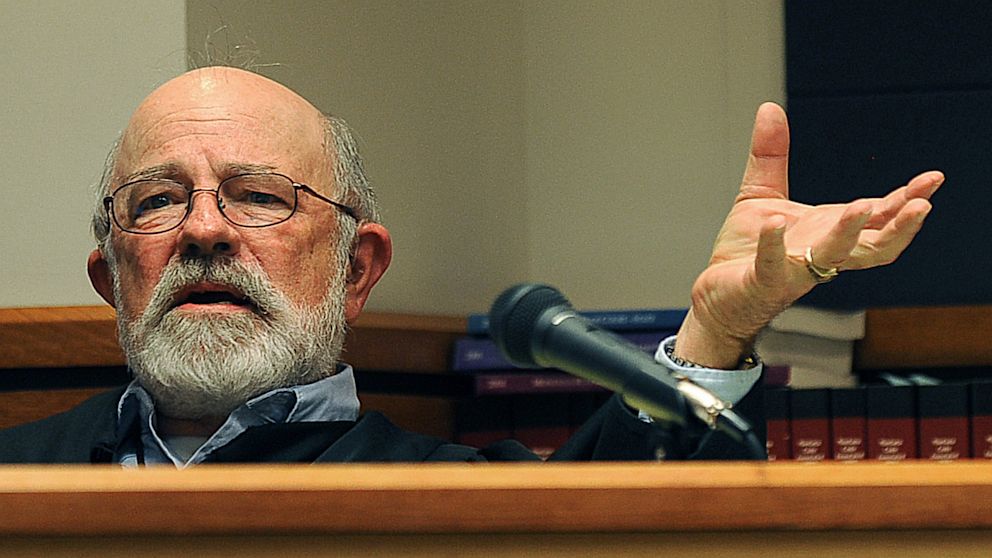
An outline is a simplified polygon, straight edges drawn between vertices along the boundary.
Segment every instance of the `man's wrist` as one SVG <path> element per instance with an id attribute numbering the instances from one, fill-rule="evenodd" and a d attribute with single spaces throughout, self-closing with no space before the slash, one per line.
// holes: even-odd
<path id="1" fill-rule="evenodd" d="M 696 369 L 713 369 L 713 367 L 704 365 L 699 363 L 687 360 L 675 354 L 675 343 L 664 346 L 665 354 L 673 363 L 680 367 Z M 739 360 L 737 364 L 727 370 L 745 370 L 753 368 L 758 365 L 759 359 L 756 353 L 752 352 Z"/>
<path id="2" fill-rule="evenodd" d="M 679 330 L 676 343 L 670 356 L 681 361 L 692 363 L 700 367 L 715 369 L 732 370 L 739 369 L 742 362 L 752 354 L 753 342 L 728 335 L 719 335 L 701 324 L 694 312 L 691 307 Z"/>
<path id="3" fill-rule="evenodd" d="M 663 340 L 655 354 L 655 360 L 667 368 L 673 373 L 687 377 L 693 382 L 707 389 L 722 400 L 735 404 L 747 394 L 759 380 L 763 366 L 756 353 L 741 359 L 736 369 L 716 369 L 700 365 L 684 359 L 674 360 L 673 356 L 677 338 L 673 336 Z"/>

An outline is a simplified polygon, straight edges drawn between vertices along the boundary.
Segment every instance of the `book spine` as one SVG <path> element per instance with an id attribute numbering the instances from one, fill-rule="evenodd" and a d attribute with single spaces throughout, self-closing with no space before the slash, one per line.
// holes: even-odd
<path id="1" fill-rule="evenodd" d="M 992 459 L 992 415 L 972 415 L 971 420 L 971 433 L 972 439 L 971 447 L 972 449 L 971 456 L 977 459 Z"/>
<path id="2" fill-rule="evenodd" d="M 791 366 L 787 365 L 766 365 L 763 368 L 763 385 L 767 387 L 773 387 L 777 388 L 789 386 L 791 377 Z"/>
<path id="3" fill-rule="evenodd" d="M 917 390 L 919 457 L 934 460 L 953 460 L 970 457 L 970 441 L 968 419 L 968 388 L 966 384 L 947 384 L 919 386 Z"/>
<path id="4" fill-rule="evenodd" d="M 831 406 L 831 435 L 833 460 L 848 461 L 864 460 L 867 456 L 866 445 L 866 413 L 864 388 L 842 388 L 831 390 L 830 394 Z"/>
<path id="5" fill-rule="evenodd" d="M 866 420 L 862 417 L 842 417 L 832 419 L 832 443 L 833 459 L 840 461 L 854 461 L 863 460 L 867 457 L 865 433 L 866 429 Z"/>
<path id="6" fill-rule="evenodd" d="M 868 421 L 869 453 L 868 457 L 871 459 L 887 461 L 912 459 L 917 457 L 914 427 L 914 421 L 910 418 L 877 418 Z"/>
<path id="7" fill-rule="evenodd" d="M 791 449 L 789 407 L 789 398 L 790 390 L 783 388 L 769 389 L 764 393 L 764 403 L 766 415 L 766 427 L 767 431 L 766 442 L 766 449 L 769 461 L 787 460 L 791 459 Z"/>
<path id="8" fill-rule="evenodd" d="M 583 311 L 578 314 L 600 328 L 616 331 L 678 330 L 687 313 L 687 309 L 638 309 L 631 310 Z M 475 336 L 482 336 L 489 335 L 489 314 L 469 314 L 467 321 L 467 334 Z"/>
<path id="9" fill-rule="evenodd" d="M 915 399 L 914 387 L 910 386 L 869 386 L 867 390 L 867 411 L 868 455 L 870 459 L 889 461 L 911 459 L 918 457 Z"/>
<path id="10" fill-rule="evenodd" d="M 970 404 L 971 451 L 971 457 L 979 459 L 992 459 L 992 382 L 974 382 L 969 386 Z"/>
<path id="11" fill-rule="evenodd" d="M 829 400 L 828 389 L 809 389 L 807 390 L 794 390 L 790 397 L 790 422 L 793 460 L 801 461 L 821 461 L 830 458 Z"/>

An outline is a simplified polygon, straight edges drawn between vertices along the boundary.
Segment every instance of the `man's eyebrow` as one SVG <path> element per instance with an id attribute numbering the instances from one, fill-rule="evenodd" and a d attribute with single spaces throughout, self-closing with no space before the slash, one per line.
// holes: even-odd
<path id="1" fill-rule="evenodd" d="M 182 174 L 180 166 L 175 163 L 164 163 L 139 170 L 124 177 L 123 183 L 127 183 L 140 180 L 158 179 L 167 178 L 174 178 Z M 248 163 L 228 163 L 222 166 L 223 174 L 230 176 L 238 174 L 274 172 L 278 169 L 272 165 Z"/>
<path id="2" fill-rule="evenodd" d="M 143 180 L 159 178 L 168 178 L 177 176 L 179 173 L 179 166 L 173 163 L 166 163 L 139 170 L 124 177 L 123 183 L 127 183 L 139 180 Z"/>
<path id="3" fill-rule="evenodd" d="M 226 175 L 232 176 L 236 174 L 251 173 L 263 173 L 277 171 L 276 167 L 270 165 L 247 163 L 229 163 L 223 166 Z"/>

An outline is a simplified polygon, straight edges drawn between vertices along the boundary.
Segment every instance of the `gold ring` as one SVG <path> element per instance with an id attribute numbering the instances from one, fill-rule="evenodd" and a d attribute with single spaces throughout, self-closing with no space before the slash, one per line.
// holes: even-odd
<path id="1" fill-rule="evenodd" d="M 814 264 L 812 258 L 812 247 L 808 246 L 805 251 L 804 258 L 806 266 L 811 275 L 816 283 L 819 284 L 830 282 L 839 275 L 839 271 L 837 267 L 827 268 L 820 267 Z"/>

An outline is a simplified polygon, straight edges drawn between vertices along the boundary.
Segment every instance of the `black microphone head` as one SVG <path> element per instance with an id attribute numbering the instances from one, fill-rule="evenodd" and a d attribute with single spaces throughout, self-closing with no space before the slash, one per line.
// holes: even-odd
<path id="1" fill-rule="evenodd" d="M 571 308 L 570 303 L 562 293 L 547 284 L 525 283 L 511 287 L 498 296 L 491 308 L 489 315 L 490 322 L 489 326 L 490 334 L 504 354 L 514 365 L 524 367 L 540 367 L 534 359 L 531 348 L 531 344 L 537 319 L 545 311 L 552 307 Z"/>

